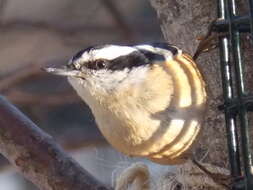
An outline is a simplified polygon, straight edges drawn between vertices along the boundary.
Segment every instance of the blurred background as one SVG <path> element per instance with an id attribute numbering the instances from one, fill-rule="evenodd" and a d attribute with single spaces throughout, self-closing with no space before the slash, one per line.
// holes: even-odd
<path id="1" fill-rule="evenodd" d="M 138 160 L 126 157 L 112 149 L 105 141 L 97 129 L 89 109 L 80 99 L 71 88 L 65 78 L 50 75 L 40 70 L 43 66 L 65 64 L 71 56 L 80 50 L 88 46 L 107 43 L 120 44 L 126 44 L 150 42 L 163 40 L 155 12 L 151 7 L 148 0 L 129 0 L 125 1 L 109 0 L 73 0 L 0 0 L 0 93 L 5 96 L 18 107 L 39 126 L 55 138 L 80 164 L 101 181 L 110 185 L 114 183 L 113 179 L 121 170 L 132 162 Z M 2 156 L 0 162 L 0 190 L 32 190 L 36 188 L 17 174 Z M 166 168 L 153 164 L 151 168 L 167 170 Z"/>

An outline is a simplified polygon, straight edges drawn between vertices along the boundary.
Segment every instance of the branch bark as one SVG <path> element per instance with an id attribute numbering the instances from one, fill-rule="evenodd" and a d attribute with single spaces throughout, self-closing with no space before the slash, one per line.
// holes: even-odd
<path id="1" fill-rule="evenodd" d="M 30 120 L 4 98 L 0 96 L 0 152 L 26 177 L 41 189 L 48 190 L 102 190 L 107 190 L 108 188 L 100 183 L 77 163 L 64 152 L 54 141 L 51 136 L 48 135 L 39 128 Z"/>

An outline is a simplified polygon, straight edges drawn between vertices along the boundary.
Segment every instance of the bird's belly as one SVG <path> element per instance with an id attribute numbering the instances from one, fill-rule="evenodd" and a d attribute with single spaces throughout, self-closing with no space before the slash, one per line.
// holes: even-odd
<path id="1" fill-rule="evenodd" d="M 139 113 L 133 113 L 135 119 L 127 120 L 123 120 L 113 115 L 106 115 L 96 112 L 98 113 L 94 113 L 97 123 L 102 133 L 112 146 L 114 146 L 119 151 L 131 156 L 138 156 L 145 157 L 162 164 L 175 164 L 181 162 L 180 158 L 188 151 L 199 133 L 201 120 L 191 116 L 191 117 L 182 113 L 173 116 L 174 119 L 162 118 L 165 116 L 159 116 L 155 119 L 148 115 L 141 114 L 141 118 L 137 118 Z M 198 118 L 202 118 L 202 116 L 198 114 Z"/>

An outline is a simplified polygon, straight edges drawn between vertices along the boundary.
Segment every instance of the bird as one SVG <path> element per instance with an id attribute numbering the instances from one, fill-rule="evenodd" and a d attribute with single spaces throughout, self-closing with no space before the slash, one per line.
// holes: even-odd
<path id="1" fill-rule="evenodd" d="M 192 157 L 192 150 L 194 146 L 198 141 L 202 130 L 207 107 L 207 99 L 206 84 L 203 76 L 193 58 L 181 49 L 175 46 L 165 42 L 158 42 L 133 45 L 117 45 L 109 44 L 92 46 L 84 49 L 75 54 L 63 67 L 50 67 L 44 68 L 47 72 L 58 75 L 66 76 L 71 85 L 84 102 L 88 105 L 92 112 L 99 129 L 107 141 L 117 150 L 131 157 L 140 157 L 148 159 L 156 163 L 166 165 L 173 165 L 182 164 Z"/>

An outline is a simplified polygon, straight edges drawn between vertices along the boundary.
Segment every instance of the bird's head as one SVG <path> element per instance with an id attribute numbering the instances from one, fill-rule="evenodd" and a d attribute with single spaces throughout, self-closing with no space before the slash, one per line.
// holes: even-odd
<path id="1" fill-rule="evenodd" d="M 174 54 L 178 53 L 176 48 L 170 47 L 170 51 L 151 45 L 125 46 L 113 45 L 105 45 L 99 46 L 90 47 L 80 51 L 70 59 L 69 63 L 62 68 L 46 68 L 46 71 L 54 74 L 67 76 L 71 84 L 81 97 L 86 96 L 98 96 L 98 94 L 110 96 L 117 92 L 124 91 L 124 89 L 130 88 L 140 85 L 147 80 L 154 64 L 160 61 L 172 58 Z"/>

